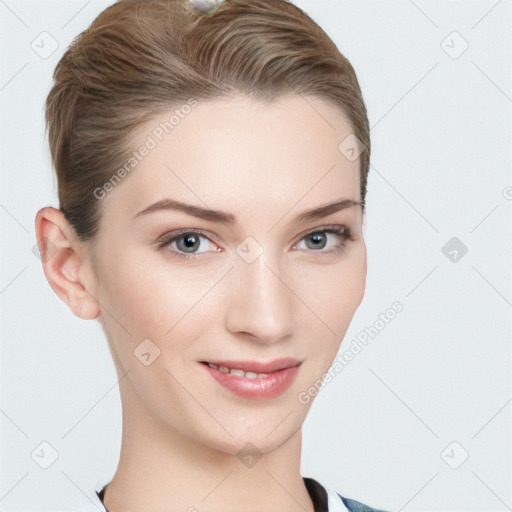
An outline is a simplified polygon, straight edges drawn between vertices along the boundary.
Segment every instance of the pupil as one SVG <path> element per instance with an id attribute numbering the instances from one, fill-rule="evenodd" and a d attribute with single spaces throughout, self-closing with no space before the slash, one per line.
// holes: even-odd
<path id="1" fill-rule="evenodd" d="M 196 246 L 197 244 L 197 240 L 198 238 L 192 235 L 188 235 L 183 237 L 182 240 L 185 240 L 185 245 L 187 249 L 193 249 L 195 244 Z M 193 241 L 190 243 L 191 239 Z"/>
<path id="2" fill-rule="evenodd" d="M 315 234 L 310 236 L 312 240 L 314 240 L 321 243 L 324 240 L 319 240 L 320 237 L 325 237 L 325 235 L 323 234 Z M 318 245 L 314 245 L 314 247 L 318 247 Z M 321 248 L 322 248 L 325 246 L 323 245 Z"/>

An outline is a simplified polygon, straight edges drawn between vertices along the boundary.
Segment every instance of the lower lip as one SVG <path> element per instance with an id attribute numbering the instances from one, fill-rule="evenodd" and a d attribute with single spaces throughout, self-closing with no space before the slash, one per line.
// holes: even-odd
<path id="1" fill-rule="evenodd" d="M 266 377 L 260 377 L 252 379 L 241 377 L 228 373 L 224 373 L 206 364 L 200 363 L 218 383 L 228 390 L 237 395 L 244 398 L 255 399 L 266 399 L 278 396 L 291 386 L 299 370 L 299 366 L 292 367 L 284 369 L 271 373 Z"/>

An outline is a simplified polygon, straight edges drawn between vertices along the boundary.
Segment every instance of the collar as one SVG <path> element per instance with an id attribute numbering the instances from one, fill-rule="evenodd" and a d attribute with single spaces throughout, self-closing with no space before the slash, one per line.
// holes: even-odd
<path id="1" fill-rule="evenodd" d="M 304 482 L 315 507 L 315 512 L 349 512 L 341 499 L 334 489 L 327 485 L 323 484 L 312 478 L 307 477 L 303 477 Z M 73 512 L 108 512 L 102 501 L 106 485 L 110 482 L 110 478 L 102 477 L 98 479 L 93 491 L 86 495 L 89 501 L 83 502 L 73 508 Z"/>

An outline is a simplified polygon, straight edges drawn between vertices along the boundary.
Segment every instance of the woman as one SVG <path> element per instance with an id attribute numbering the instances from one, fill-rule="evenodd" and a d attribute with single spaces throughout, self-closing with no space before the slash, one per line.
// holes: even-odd
<path id="1" fill-rule="evenodd" d="M 169 0 L 121 1 L 106 9 L 72 44 L 58 64 L 46 107 L 51 152 L 58 179 L 60 208 L 41 208 L 35 222 L 45 275 L 56 294 L 82 319 L 98 319 L 106 336 L 119 379 L 123 417 L 121 456 L 114 477 L 99 488 L 92 509 L 114 512 L 225 511 L 367 511 L 376 510 L 300 474 L 301 429 L 317 390 L 336 355 L 353 316 L 364 296 L 366 277 L 366 250 L 362 232 L 370 147 L 367 113 L 355 73 L 330 39 L 305 13 L 288 1 L 232 0 L 209 5 Z"/>

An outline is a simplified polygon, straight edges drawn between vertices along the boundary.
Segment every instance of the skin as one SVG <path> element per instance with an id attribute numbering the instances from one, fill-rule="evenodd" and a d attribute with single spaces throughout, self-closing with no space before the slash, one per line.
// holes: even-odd
<path id="1" fill-rule="evenodd" d="M 49 239 L 54 249 L 42 266 L 51 287 L 80 319 L 97 319 L 103 327 L 117 371 L 123 412 L 123 435 L 119 465 L 104 498 L 109 512 L 230 511 L 314 511 L 300 472 L 302 426 L 313 400 L 304 405 L 297 398 L 329 369 L 365 292 L 367 265 L 361 206 L 357 205 L 313 221 L 297 223 L 297 214 L 340 199 L 360 200 L 359 160 L 349 161 L 337 147 L 353 130 L 339 108 L 323 100 L 294 96 L 282 97 L 271 105 L 241 96 L 199 103 L 103 201 L 99 234 L 93 245 L 79 242 L 58 208 L 41 208 L 36 217 L 36 233 L 43 254 Z M 218 359 L 272 360 L 286 355 L 304 360 L 291 387 L 276 398 L 257 400 L 238 397 L 214 382 L 198 361 Z M 140 211 L 165 197 L 234 214 L 238 220 L 238 227 L 215 223 L 170 210 L 133 217 Z M 183 238 L 159 249 L 154 243 L 161 235 L 181 228 L 205 230 L 207 238 L 200 238 L 189 260 L 171 255 L 188 253 Z M 335 234 L 327 234 L 316 242 L 305 235 L 330 223 L 350 228 L 354 240 L 343 240 Z M 262 247 L 262 253 L 250 264 L 235 251 L 249 235 Z M 147 367 L 133 353 L 145 338 L 160 350 L 159 356 Z M 141 146 L 153 129 L 173 112 L 162 114 L 136 131 L 134 149 Z M 262 457 L 249 468 L 237 453 L 249 441 Z M 345 242 L 344 251 L 333 250 Z"/>

